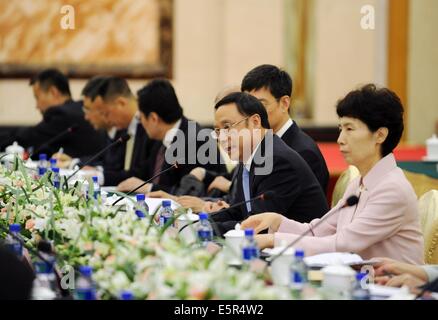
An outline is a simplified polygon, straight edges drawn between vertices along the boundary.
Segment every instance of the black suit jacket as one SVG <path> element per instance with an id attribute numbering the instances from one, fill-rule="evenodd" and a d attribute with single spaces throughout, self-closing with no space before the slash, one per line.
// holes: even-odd
<path id="1" fill-rule="evenodd" d="M 182 177 L 190 173 L 191 170 L 197 167 L 202 167 L 208 170 L 212 170 L 222 174 L 226 173 L 226 168 L 221 157 L 215 140 L 208 136 L 206 139 L 211 147 L 210 151 L 214 149 L 216 153 L 214 163 L 209 162 L 205 164 L 200 162 L 197 156 L 199 150 L 202 145 L 205 149 L 204 141 L 197 141 L 196 137 L 202 128 L 197 122 L 190 121 L 195 124 L 194 128 L 189 129 L 189 119 L 182 117 L 179 129 L 181 130 L 183 140 L 181 146 L 185 150 L 178 155 L 174 149 L 173 155 L 177 155 L 178 168 L 170 170 L 160 176 L 159 183 L 153 185 L 153 190 L 161 190 L 172 193 L 176 190 Z M 147 160 L 142 166 L 141 170 L 137 170 L 136 176 L 145 180 L 150 178 L 158 172 L 154 171 L 157 154 L 162 144 L 161 142 L 149 143 L 145 150 L 147 156 Z M 180 142 L 179 138 L 175 137 L 173 141 L 172 146 L 167 149 L 167 154 L 163 165 L 160 171 L 164 170 L 172 166 L 175 162 L 167 162 L 168 156 L 172 153 L 172 149 Z M 192 136 L 194 132 L 196 135 Z"/>
<path id="2" fill-rule="evenodd" d="M 104 184 L 108 186 L 113 186 L 130 177 L 134 176 L 139 169 L 140 171 L 147 158 L 147 154 L 146 150 L 151 147 L 149 145 L 157 144 L 159 142 L 149 138 L 140 122 L 137 126 L 133 149 L 133 153 L 130 165 L 129 170 L 124 170 L 124 166 L 126 151 L 126 142 L 118 144 L 106 152 L 103 162 L 104 172 Z M 113 140 L 109 139 L 108 143 L 111 143 L 123 135 L 126 134 L 127 130 L 118 130 Z"/>
<path id="3" fill-rule="evenodd" d="M 105 136 L 103 132 L 98 132 L 85 120 L 81 101 L 77 102 L 69 100 L 62 105 L 52 107 L 43 113 L 43 120 L 35 126 L 22 129 L 12 132 L 9 137 L 0 142 L 2 150 L 6 146 L 16 141 L 22 146 L 26 148 L 31 147 L 35 150 L 52 138 L 73 125 L 77 125 L 77 129 L 73 132 L 65 135 L 56 141 L 40 149 L 38 153 L 47 153 L 49 157 L 63 146 L 64 152 L 69 155 L 76 158 L 92 155 L 105 146 Z M 37 158 L 37 153 L 33 156 Z"/>
<path id="4" fill-rule="evenodd" d="M 310 167 L 312 171 L 315 175 L 321 186 L 324 192 L 326 192 L 328 184 L 329 178 L 329 174 L 327 166 L 325 160 L 320 151 L 317 145 L 313 139 L 300 129 L 295 121 L 292 126 L 283 134 L 282 139 L 287 145 L 298 153 L 307 163 Z"/>
<path id="5" fill-rule="evenodd" d="M 325 193 L 327 190 L 329 179 L 329 172 L 325 160 L 320 151 L 317 145 L 313 139 L 300 129 L 295 121 L 292 126 L 288 128 L 281 138 L 288 146 L 294 150 L 307 162 L 320 184 Z M 204 182 L 207 186 L 212 182 L 217 175 L 210 172 L 207 172 Z M 223 176 L 229 180 L 231 180 L 232 174 Z"/>
<path id="6" fill-rule="evenodd" d="M 272 199 L 262 200 L 256 200 L 251 203 L 251 212 L 248 212 L 246 205 L 242 205 L 236 208 L 225 211 L 211 216 L 221 234 L 233 228 L 237 222 L 242 221 L 250 215 L 270 211 L 280 213 L 289 218 L 301 222 L 309 222 L 314 219 L 323 216 L 329 209 L 322 189 L 310 168 L 299 154 L 286 145 L 286 143 L 276 135 L 270 133 L 266 133 L 272 137 L 272 155 L 268 152 L 264 144 L 265 138 L 256 152 L 256 155 L 263 155 L 272 161 L 272 171 L 270 174 L 256 175 L 256 168 L 264 167 L 264 163 L 258 164 L 253 161 L 251 166 L 250 175 L 250 196 L 254 197 L 268 191 L 272 191 L 274 195 Z M 245 200 L 242 185 L 242 165 L 240 164 L 238 176 L 236 181 L 237 185 L 236 197 L 231 205 Z"/>

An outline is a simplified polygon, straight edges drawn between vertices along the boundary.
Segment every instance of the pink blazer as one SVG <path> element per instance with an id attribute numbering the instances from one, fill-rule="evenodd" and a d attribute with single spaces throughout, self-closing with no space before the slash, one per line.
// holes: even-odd
<path id="1" fill-rule="evenodd" d="M 423 264 L 423 238 L 420 227 L 417 199 L 414 190 L 404 175 L 401 169 L 396 166 L 395 158 L 392 153 L 379 161 L 368 173 L 363 179 L 363 187 L 360 193 L 360 178 L 353 180 L 348 186 L 343 198 L 327 214 L 333 214 L 318 226 L 314 227 L 319 218 L 305 224 L 284 218 L 274 236 L 276 247 L 285 240 L 288 244 L 310 228 L 312 232 L 296 244 L 295 247 L 304 249 L 306 255 L 312 255 L 330 252 L 350 252 L 359 254 L 363 259 L 369 259 L 375 257 L 387 257 L 408 263 Z M 342 208 L 346 201 L 351 195 L 359 195 L 359 202 L 356 206 Z"/>

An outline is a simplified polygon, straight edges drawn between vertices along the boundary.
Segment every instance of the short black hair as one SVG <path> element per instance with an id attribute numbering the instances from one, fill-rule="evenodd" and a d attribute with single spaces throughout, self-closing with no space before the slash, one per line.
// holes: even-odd
<path id="1" fill-rule="evenodd" d="M 350 92 L 342 99 L 338 101 L 336 109 L 339 117 L 349 117 L 358 119 L 366 124 L 371 132 L 375 132 L 380 128 L 385 126 L 388 130 L 388 136 L 382 145 L 381 152 L 382 158 L 391 153 L 398 144 L 401 138 L 404 129 L 403 118 L 404 110 L 400 98 L 392 91 L 387 88 L 378 88 L 373 84 L 368 84 L 358 89 Z"/>
<path id="2" fill-rule="evenodd" d="M 183 110 L 179 102 L 174 89 L 169 80 L 165 79 L 154 79 L 138 91 L 138 102 L 140 111 L 147 117 L 151 112 L 155 112 L 165 123 L 170 124 L 180 119 L 183 115 Z"/>
<path id="3" fill-rule="evenodd" d="M 293 85 L 292 79 L 289 74 L 285 71 L 273 65 L 265 64 L 256 67 L 248 72 L 243 79 L 241 85 L 241 91 L 249 91 L 258 90 L 262 88 L 268 89 L 274 97 L 278 100 L 283 96 L 287 96 L 291 97 L 292 93 Z"/>
<path id="4" fill-rule="evenodd" d="M 33 282 L 35 277 L 32 268 L 27 263 L 20 259 L 3 244 L 0 242 L 0 300 L 26 300 L 31 298 L 32 288 Z"/>
<path id="5" fill-rule="evenodd" d="M 128 83 L 125 79 L 115 76 L 107 76 L 102 79 L 96 89 L 97 90 L 95 98 L 99 96 L 105 101 L 109 101 L 120 96 L 128 98 L 134 97 Z"/>
<path id="6" fill-rule="evenodd" d="M 88 80 L 88 81 L 82 90 L 81 94 L 85 97 L 87 97 L 94 101 L 98 94 L 100 86 L 107 77 L 105 76 L 96 76 L 92 78 Z"/>
<path id="7" fill-rule="evenodd" d="M 224 105 L 232 103 L 236 104 L 238 112 L 244 116 L 251 116 L 255 114 L 259 115 L 261 119 L 261 123 L 262 127 L 266 129 L 270 129 L 267 112 L 262 103 L 258 99 L 247 93 L 243 92 L 235 92 L 226 96 L 216 103 L 215 110 Z"/>
<path id="8" fill-rule="evenodd" d="M 34 84 L 38 83 L 43 90 L 47 92 L 51 86 L 55 86 L 62 95 L 71 96 L 71 93 L 69 85 L 69 81 L 67 77 L 63 73 L 57 69 L 52 68 L 50 69 L 46 69 L 40 72 L 33 76 L 30 80 L 30 85 L 34 85 Z"/>

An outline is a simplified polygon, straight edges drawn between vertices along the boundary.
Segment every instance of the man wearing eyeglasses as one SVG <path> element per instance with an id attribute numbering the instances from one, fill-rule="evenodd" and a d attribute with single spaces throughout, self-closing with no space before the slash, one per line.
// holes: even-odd
<path id="1" fill-rule="evenodd" d="M 111 124 L 107 118 L 103 99 L 99 95 L 100 86 L 109 78 L 105 76 L 95 76 L 88 81 L 82 90 L 83 102 L 82 110 L 83 110 L 85 119 L 92 125 L 95 130 L 101 131 L 105 132 L 106 145 L 110 144 L 127 132 L 125 129 L 119 130 Z M 117 164 L 123 162 L 123 157 L 114 157 L 115 154 L 123 153 L 124 146 L 115 146 L 114 148 L 108 151 L 89 165 L 82 168 L 84 170 L 93 170 L 97 169 L 102 172 L 105 167 L 108 171 L 112 167 L 116 168 L 122 166 Z M 67 153 L 57 153 L 52 156 L 57 159 L 57 165 L 62 168 L 73 168 L 77 165 L 80 165 L 89 159 L 89 157 L 71 158 Z"/>
<path id="2" fill-rule="evenodd" d="M 115 145 L 105 153 L 102 160 L 93 164 L 95 166 L 87 166 L 82 170 L 87 170 L 98 176 L 100 183 L 109 186 L 113 186 L 130 177 L 134 176 L 134 171 L 143 165 L 146 158 L 145 150 L 149 144 L 153 144 L 155 142 L 148 138 L 139 120 L 139 115 L 136 97 L 132 93 L 126 80 L 119 77 L 111 76 L 91 80 L 83 90 L 85 118 L 96 128 L 106 128 L 108 135 L 107 144 L 111 143 L 121 136 L 127 133 L 131 136 L 128 141 Z"/>
<path id="3" fill-rule="evenodd" d="M 236 190 L 236 195 L 231 204 L 246 201 L 268 191 L 273 191 L 274 197 L 270 199 L 253 201 L 234 209 L 212 215 L 213 220 L 217 222 L 219 231 L 223 233 L 233 228 L 237 222 L 241 221 L 250 215 L 267 211 L 276 210 L 286 216 L 297 221 L 310 221 L 314 218 L 319 218 L 329 209 L 321 188 L 316 178 L 307 164 L 299 154 L 290 148 L 276 135 L 270 129 L 267 112 L 261 103 L 254 97 L 247 93 L 236 92 L 228 95 L 219 101 L 215 106 L 215 130 L 213 134 L 232 160 L 239 161 Z"/>

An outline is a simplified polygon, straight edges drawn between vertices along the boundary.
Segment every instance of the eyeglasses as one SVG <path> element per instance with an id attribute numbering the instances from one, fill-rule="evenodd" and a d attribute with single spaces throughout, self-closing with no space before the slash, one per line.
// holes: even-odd
<path id="1" fill-rule="evenodd" d="M 93 110 L 84 106 L 82 106 L 82 110 L 84 113 L 88 113 L 92 111 Z"/>
<path id="2" fill-rule="evenodd" d="M 213 128 L 215 129 L 211 132 L 211 136 L 215 139 L 218 140 L 221 133 L 221 132 L 226 135 L 228 135 L 228 131 L 239 124 L 240 123 L 251 117 L 249 116 L 248 116 L 232 124 L 225 124 L 223 128 Z"/>

